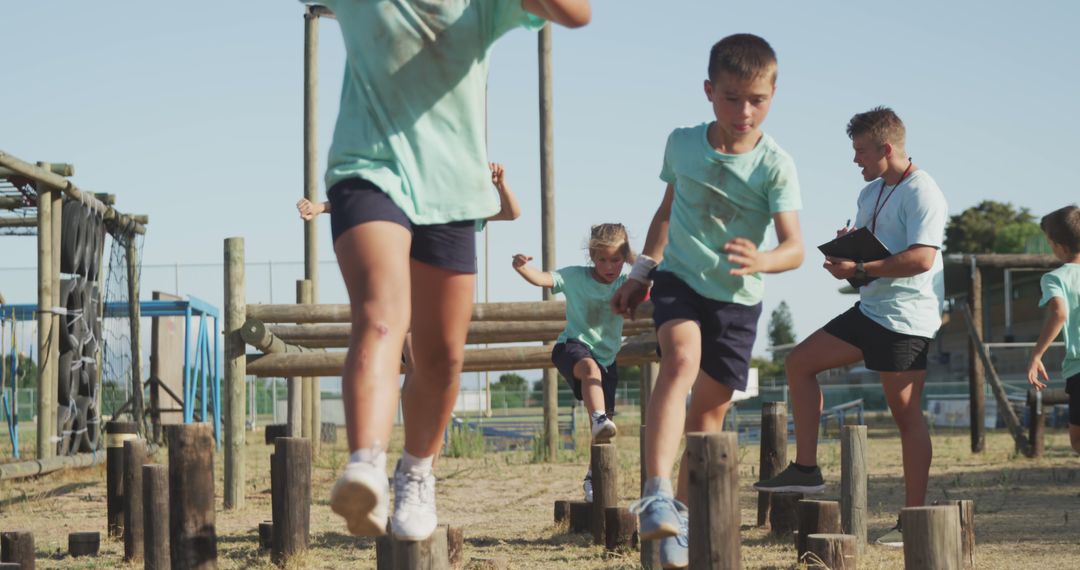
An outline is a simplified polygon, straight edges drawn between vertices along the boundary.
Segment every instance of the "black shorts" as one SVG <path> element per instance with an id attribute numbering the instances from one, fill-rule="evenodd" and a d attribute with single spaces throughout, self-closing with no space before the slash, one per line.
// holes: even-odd
<path id="1" fill-rule="evenodd" d="M 654 280 L 650 296 L 654 306 L 653 319 L 657 330 L 666 322 L 679 319 L 695 321 L 700 325 L 702 342 L 700 369 L 717 381 L 735 390 L 746 391 L 753 346 L 756 338 L 756 328 L 762 309 L 760 303 L 751 306 L 709 299 L 701 295 L 672 273 L 661 271 L 653 271 Z"/>
<path id="2" fill-rule="evenodd" d="M 1066 392 L 1069 396 L 1069 422 L 1071 425 L 1080 426 L 1080 374 L 1069 377 L 1066 381 Z"/>
<path id="3" fill-rule="evenodd" d="M 613 417 L 615 412 L 615 399 L 618 382 L 617 368 L 615 363 L 608 367 L 601 365 L 587 345 L 574 339 L 569 339 L 564 342 L 556 344 L 552 351 L 551 360 L 560 373 L 567 381 L 573 391 L 575 398 L 579 401 L 583 401 L 581 380 L 574 376 L 574 368 L 578 362 L 584 359 L 591 359 L 595 361 L 601 372 L 601 382 L 604 398 L 605 411 L 609 417 Z"/>
<path id="4" fill-rule="evenodd" d="M 897 372 L 926 370 L 928 350 L 932 339 L 918 336 L 899 333 L 886 328 L 864 315 L 856 302 L 854 307 L 831 320 L 821 330 L 861 350 L 863 354 L 865 366 L 870 370 L 881 372 Z"/>
<path id="5" fill-rule="evenodd" d="M 410 258 L 437 267 L 461 273 L 476 273 L 475 234 L 475 221 L 463 221 L 429 225 L 414 225 L 405 214 L 378 186 L 364 179 L 354 178 L 338 182 L 327 193 L 331 208 L 330 212 L 332 236 L 335 242 L 343 233 L 356 226 L 371 221 L 386 221 L 396 223 L 408 229 L 412 235 Z"/>

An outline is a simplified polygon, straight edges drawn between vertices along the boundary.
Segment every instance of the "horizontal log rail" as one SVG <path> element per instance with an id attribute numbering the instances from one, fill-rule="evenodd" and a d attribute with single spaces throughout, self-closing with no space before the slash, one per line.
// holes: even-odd
<path id="1" fill-rule="evenodd" d="M 264 323 L 297 323 L 301 324 L 322 323 L 347 323 L 351 322 L 349 304 L 247 304 L 246 309 L 246 316 Z M 512 321 L 560 321 L 565 319 L 565 302 L 549 301 L 545 302 L 517 302 L 483 303 L 473 305 L 472 322 L 487 321 L 501 322 Z M 632 322 L 643 321 L 651 322 L 652 312 L 652 302 L 644 302 L 638 309 Z"/>

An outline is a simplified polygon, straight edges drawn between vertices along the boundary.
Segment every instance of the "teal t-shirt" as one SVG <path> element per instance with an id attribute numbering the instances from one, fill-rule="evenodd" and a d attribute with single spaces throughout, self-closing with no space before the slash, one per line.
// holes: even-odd
<path id="1" fill-rule="evenodd" d="M 498 37 L 517 27 L 539 28 L 545 21 L 524 11 L 519 0 L 446 0 L 439 2 L 412 0 L 324 0 L 341 26 L 347 58 L 339 111 L 325 177 L 326 188 L 347 178 L 364 178 L 379 186 L 415 224 L 431 224 L 488 218 L 499 210 L 498 198 L 489 190 L 490 174 L 487 161 L 485 113 L 489 50 Z"/>
<path id="2" fill-rule="evenodd" d="M 865 186 L 859 196 L 855 227 L 874 227 L 873 232 L 880 242 L 894 255 L 916 244 L 933 247 L 937 250 L 932 268 L 923 274 L 902 278 L 879 278 L 860 288 L 860 309 L 864 315 L 886 328 L 899 333 L 928 338 L 934 337 L 941 324 L 941 314 L 944 295 L 944 276 L 941 252 L 948 218 L 948 205 L 941 190 L 927 172 L 918 170 L 908 176 L 894 189 L 878 179 Z M 875 206 L 878 210 L 876 224 L 872 224 Z"/>
<path id="3" fill-rule="evenodd" d="M 722 249 L 727 242 L 736 237 L 746 238 L 761 247 L 772 225 L 772 214 L 801 209 L 801 197 L 794 160 L 766 133 L 751 152 L 735 155 L 720 153 L 711 146 L 707 137 L 709 122 L 697 126 L 677 129 L 668 136 L 660 179 L 674 186 L 674 198 L 670 217 L 668 242 L 658 269 L 672 272 L 698 293 L 707 298 L 753 306 L 762 300 L 764 284 L 762 275 L 734 276 L 729 273 L 733 266 Z"/>
<path id="4" fill-rule="evenodd" d="M 1044 307 L 1054 297 L 1059 297 L 1063 299 L 1067 307 L 1067 315 L 1062 334 L 1066 348 L 1066 355 L 1062 364 L 1063 377 L 1067 379 L 1080 373 L 1080 264 L 1068 263 L 1056 269 L 1043 275 L 1040 282 L 1042 295 L 1039 305 Z"/>
<path id="5" fill-rule="evenodd" d="M 609 304 L 614 293 L 627 279 L 625 275 L 620 275 L 612 284 L 604 284 L 596 280 L 592 275 L 592 267 L 572 266 L 549 272 L 554 282 L 552 293 L 562 293 L 566 299 L 566 312 L 567 325 L 556 341 L 561 343 L 569 339 L 577 340 L 588 346 L 600 364 L 606 367 L 614 362 L 622 341 L 623 317 L 613 314 Z"/>

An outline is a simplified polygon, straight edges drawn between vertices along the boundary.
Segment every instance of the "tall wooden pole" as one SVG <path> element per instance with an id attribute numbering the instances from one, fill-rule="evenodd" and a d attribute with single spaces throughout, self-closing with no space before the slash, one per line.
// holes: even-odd
<path id="1" fill-rule="evenodd" d="M 36 187 L 38 195 L 38 345 L 39 368 L 37 414 L 37 459 L 45 459 L 55 456 L 55 446 L 52 441 L 56 428 L 56 423 L 52 418 L 56 405 L 58 375 L 57 360 L 52 357 L 54 319 L 52 309 L 55 305 L 54 301 L 53 268 L 52 193 L 56 190 L 40 182 Z M 55 256 L 58 260 L 61 252 L 55 251 Z M 50 165 L 44 164 L 42 167 L 47 169 Z"/>
<path id="2" fill-rule="evenodd" d="M 542 266 L 544 271 L 556 270 L 555 243 L 554 143 L 552 117 L 553 110 L 551 49 L 552 41 L 551 23 L 549 23 L 540 31 L 538 41 L 539 67 L 541 201 L 542 247 Z M 555 369 L 547 367 L 544 371 L 544 442 L 549 460 L 556 461 L 558 452 L 558 400 L 557 395 L 558 377 Z M 551 290 L 545 287 L 542 291 L 543 301 L 551 300 L 552 296 Z"/>
<path id="3" fill-rule="evenodd" d="M 978 349 L 973 339 L 969 343 L 969 377 L 970 399 L 971 451 L 975 453 L 983 452 L 985 446 L 985 408 L 984 367 L 978 355 Z M 975 257 L 971 259 L 971 278 L 968 303 L 969 301 L 975 330 L 981 340 L 983 333 L 982 276 Z"/>
<path id="4" fill-rule="evenodd" d="M 132 387 L 133 419 L 136 424 L 138 434 L 145 435 L 144 422 L 144 409 L 142 372 L 141 335 L 141 306 L 139 301 L 140 291 L 140 280 L 139 253 L 136 246 L 135 233 L 131 232 L 126 236 L 127 242 L 125 246 L 126 267 L 128 280 L 128 292 L 130 340 L 132 355 Z"/>
<path id="5" fill-rule="evenodd" d="M 245 344 L 239 333 L 246 315 L 244 260 L 244 238 L 234 237 L 225 239 L 224 255 L 225 275 L 225 328 L 224 332 L 225 396 L 226 411 L 224 423 L 225 427 L 224 505 L 225 509 L 242 509 L 245 502 L 244 448 L 245 440 L 245 383 L 246 373 Z"/>
<path id="6" fill-rule="evenodd" d="M 52 283 L 51 291 L 52 297 L 52 307 L 61 307 L 60 294 L 60 272 L 62 244 L 62 193 L 59 187 L 50 187 L 51 211 L 51 231 L 52 243 L 51 272 L 50 276 Z M 58 429 L 57 423 L 58 405 L 57 395 L 59 378 L 59 341 L 61 333 L 68 334 L 63 328 L 59 313 L 50 313 L 52 321 L 52 326 L 50 330 L 50 341 L 49 358 L 54 364 L 49 382 L 51 398 L 49 401 L 48 416 L 52 429 Z M 49 166 L 44 163 L 38 163 L 42 168 Z"/>
<path id="7" fill-rule="evenodd" d="M 311 453 L 317 455 L 318 451 L 321 432 L 320 393 L 318 383 L 318 377 L 304 377 L 302 383 L 304 414 L 304 424 L 302 432 L 305 437 L 310 437 L 311 443 Z M 311 280 L 302 280 L 297 282 L 299 301 L 304 304 L 313 304 L 314 291 Z"/>
<path id="8" fill-rule="evenodd" d="M 304 23 L 304 195 L 310 201 L 314 203 L 319 202 L 318 189 L 317 125 L 318 31 L 318 16 L 309 5 L 305 13 Z M 304 223 L 305 263 L 305 279 L 308 283 L 305 303 L 314 304 L 318 302 L 318 285 L 317 216 Z M 308 391 L 310 402 L 310 413 L 307 417 L 310 422 L 312 448 L 311 452 L 317 455 L 319 447 L 321 420 L 321 392 L 318 385 L 318 378 L 307 377 L 303 381 L 303 389 Z"/>

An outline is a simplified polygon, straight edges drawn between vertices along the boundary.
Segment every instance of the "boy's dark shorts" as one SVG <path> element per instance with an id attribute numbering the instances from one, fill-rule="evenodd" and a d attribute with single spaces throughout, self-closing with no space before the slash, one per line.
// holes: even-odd
<path id="1" fill-rule="evenodd" d="M 573 391 L 575 398 L 579 401 L 583 401 L 581 380 L 575 377 L 573 371 L 576 364 L 583 359 L 591 359 L 595 361 L 601 372 L 601 384 L 604 397 L 605 410 L 608 417 L 613 417 L 615 412 L 615 399 L 618 380 L 616 362 L 608 367 L 601 365 L 587 345 L 574 339 L 569 339 L 564 342 L 556 344 L 552 351 L 551 360 L 560 373 L 567 381 Z"/>
<path id="2" fill-rule="evenodd" d="M 365 179 L 353 178 L 338 182 L 327 193 L 331 208 L 330 214 L 332 235 L 335 242 L 343 233 L 356 226 L 371 221 L 386 221 L 396 223 L 408 229 L 412 235 L 410 258 L 437 267 L 461 273 L 476 273 L 475 239 L 475 222 L 471 220 L 429 225 L 414 225 L 401 209 L 375 184 Z"/>
<path id="3" fill-rule="evenodd" d="M 679 319 L 695 321 L 700 325 L 702 342 L 700 368 L 713 379 L 735 390 L 746 391 L 752 350 L 756 337 L 756 328 L 762 310 L 761 303 L 750 306 L 710 299 L 702 296 L 671 272 L 654 271 L 650 296 L 654 307 L 653 318 L 657 331 L 666 322 Z"/>
<path id="4" fill-rule="evenodd" d="M 1067 378 L 1065 391 L 1069 396 L 1069 421 L 1071 425 L 1080 426 L 1080 374 Z"/>
<path id="5" fill-rule="evenodd" d="M 857 302 L 854 307 L 834 318 L 822 328 L 825 332 L 861 350 L 863 354 L 865 366 L 870 370 L 881 372 L 926 371 L 928 350 L 932 339 L 918 336 L 899 333 L 886 328 L 863 314 Z"/>

